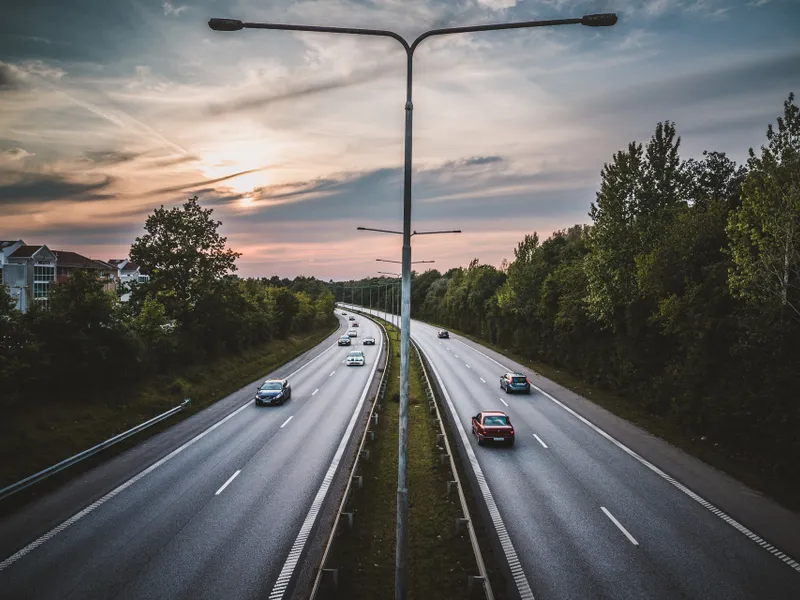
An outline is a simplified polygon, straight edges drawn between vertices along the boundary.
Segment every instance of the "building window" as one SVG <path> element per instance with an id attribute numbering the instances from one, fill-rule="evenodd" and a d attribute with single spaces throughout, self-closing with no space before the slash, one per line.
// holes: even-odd
<path id="1" fill-rule="evenodd" d="M 145 283 L 149 281 L 149 276 L 145 275 L 139 275 L 138 278 L 138 283 Z"/>
<path id="2" fill-rule="evenodd" d="M 44 303 L 46 303 L 51 282 L 55 280 L 55 274 L 56 270 L 55 266 L 34 265 L 34 270 L 33 293 L 34 300 Z"/>

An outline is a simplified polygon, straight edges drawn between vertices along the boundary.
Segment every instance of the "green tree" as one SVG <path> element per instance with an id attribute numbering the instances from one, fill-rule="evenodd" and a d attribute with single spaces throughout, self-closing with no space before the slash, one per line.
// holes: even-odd
<path id="1" fill-rule="evenodd" d="M 193 307 L 214 282 L 237 270 L 235 260 L 242 255 L 226 247 L 227 239 L 219 234 L 220 221 L 215 221 L 212 217 L 213 210 L 201 208 L 196 195 L 179 207 L 165 209 L 163 205 L 147 218 L 145 225 L 146 234 L 135 239 L 130 251 L 131 260 L 141 266 L 150 274 L 151 280 L 141 293 L 171 292 L 174 296 L 164 297 L 168 316 L 177 316 Z"/>
<path id="2" fill-rule="evenodd" d="M 749 171 L 742 190 L 742 205 L 730 218 L 728 232 L 733 263 L 729 276 L 729 285 L 734 294 L 756 305 L 761 305 L 782 313 L 788 311 L 795 319 L 800 320 L 800 110 L 794 103 L 794 95 L 790 94 L 784 105 L 784 115 L 777 120 L 777 132 L 770 123 L 767 130 L 768 145 L 762 147 L 759 156 L 750 148 Z"/>

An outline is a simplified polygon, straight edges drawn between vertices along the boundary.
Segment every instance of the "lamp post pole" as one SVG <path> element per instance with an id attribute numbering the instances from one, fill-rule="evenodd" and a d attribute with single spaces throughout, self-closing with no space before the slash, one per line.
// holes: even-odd
<path id="1" fill-rule="evenodd" d="M 405 600 L 407 589 L 407 527 L 408 505 L 407 462 L 410 356 L 411 229 L 412 135 L 413 104 L 412 100 L 413 62 L 414 52 L 421 42 L 430 37 L 463 33 L 570 25 L 582 25 L 596 27 L 614 26 L 618 20 L 615 13 L 602 14 L 588 15 L 581 18 L 518 22 L 435 29 L 422 33 L 410 45 L 404 37 L 393 31 L 372 29 L 268 23 L 245 22 L 233 19 L 210 19 L 208 25 L 212 30 L 229 32 L 245 29 L 260 29 L 356 35 L 391 38 L 400 43 L 406 53 L 405 143 L 404 162 L 402 270 L 401 343 L 399 439 L 397 499 L 396 563 L 395 600 Z"/>

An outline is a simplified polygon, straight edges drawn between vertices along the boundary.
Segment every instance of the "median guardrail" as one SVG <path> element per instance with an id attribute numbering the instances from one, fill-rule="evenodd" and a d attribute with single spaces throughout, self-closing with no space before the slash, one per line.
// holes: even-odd
<path id="1" fill-rule="evenodd" d="M 88 458 L 93 455 L 128 438 L 189 407 L 191 401 L 188 397 L 179 405 L 153 418 L 88 449 L 0 490 L 0 500 L 4 499 Z"/>
<path id="2" fill-rule="evenodd" d="M 386 359 L 376 395 L 371 404 L 368 417 L 353 464 L 347 479 L 347 483 L 338 508 L 330 534 L 325 547 L 309 598 L 315 600 L 327 578 L 335 589 L 338 582 L 338 571 L 334 569 L 325 569 L 326 564 L 341 523 L 342 519 L 346 518 L 349 526 L 352 526 L 352 513 L 346 513 L 345 509 L 354 481 L 358 481 L 359 488 L 364 483 L 356 473 L 362 458 L 369 455 L 365 447 L 367 440 L 374 438 L 374 434 L 370 428 L 370 424 L 376 422 L 381 406 L 384 401 L 388 384 L 388 374 L 391 368 L 392 356 L 388 333 L 382 323 L 374 320 L 381 328 L 385 343 L 386 353 Z"/>
<path id="3" fill-rule="evenodd" d="M 412 340 L 411 345 L 413 349 L 412 360 L 416 358 L 424 376 L 429 413 L 433 415 L 438 426 L 437 443 L 441 444 L 444 451 L 440 458 L 447 461 L 452 477 L 447 486 L 448 494 L 454 490 L 458 493 L 462 517 L 456 519 L 455 527 L 459 528 L 463 526 L 467 529 L 478 573 L 468 577 L 467 585 L 468 589 L 468 597 L 472 598 L 473 590 L 477 587 L 482 590 L 485 600 L 494 600 L 494 594 L 492 589 L 464 490 L 445 427 L 445 421 L 442 417 L 437 399 L 435 388 L 429 375 L 429 371 L 426 360 L 418 345 Z M 341 303 L 341 307 L 375 319 L 381 319 L 378 316 L 362 312 L 358 306 Z M 389 370 L 387 365 L 383 378 Z M 310 599 L 314 600 L 313 593 Z"/>

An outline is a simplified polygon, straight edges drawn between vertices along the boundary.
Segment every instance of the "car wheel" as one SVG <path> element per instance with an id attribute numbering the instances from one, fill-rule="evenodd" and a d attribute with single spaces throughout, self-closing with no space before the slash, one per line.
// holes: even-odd
<path id="1" fill-rule="evenodd" d="M 509 443 L 509 447 L 513 447 L 515 442 L 515 439 L 512 437 Z"/>
<path id="2" fill-rule="evenodd" d="M 477 442 L 479 446 L 483 446 L 484 445 L 484 441 L 478 436 L 476 434 L 477 440 Z"/>
<path id="3" fill-rule="evenodd" d="M 510 388 L 508 387 L 505 388 L 505 393 L 508 394 L 510 394 Z"/>

